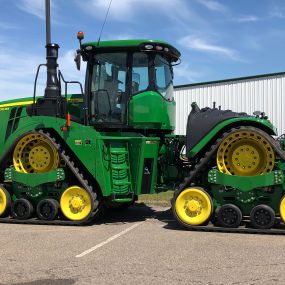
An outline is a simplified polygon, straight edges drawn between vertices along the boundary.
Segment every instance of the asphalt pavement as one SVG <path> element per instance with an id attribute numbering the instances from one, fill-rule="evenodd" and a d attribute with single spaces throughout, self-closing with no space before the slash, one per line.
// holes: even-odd
<path id="1" fill-rule="evenodd" d="M 182 229 L 173 219 L 171 212 L 168 208 L 155 207 L 151 208 L 140 204 L 122 212 L 112 211 L 97 219 L 93 225 L 83 227 L 0 224 L 0 284 L 62 285 L 77 284 L 196 284 L 218 285 L 227 284 L 263 284 L 285 284 L 285 237 L 276 235 L 260 235 L 229 233 L 194 232 Z"/>

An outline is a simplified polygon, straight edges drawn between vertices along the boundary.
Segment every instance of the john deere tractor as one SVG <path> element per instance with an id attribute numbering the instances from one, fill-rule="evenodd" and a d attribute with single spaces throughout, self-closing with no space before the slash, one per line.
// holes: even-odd
<path id="1" fill-rule="evenodd" d="M 57 60 L 59 45 L 51 43 L 49 25 L 47 25 L 46 64 L 39 65 L 36 77 L 33 97 L 0 103 L 0 222 L 67 224 L 81 225 L 91 221 L 103 207 L 125 207 L 131 205 L 141 193 L 150 193 L 175 188 L 172 204 L 173 213 L 179 223 L 189 228 L 206 227 L 210 220 L 209 227 L 222 229 L 235 228 L 249 221 L 251 226 L 259 230 L 267 230 L 285 219 L 284 178 L 285 156 L 283 139 L 275 140 L 276 130 L 264 114 L 258 111 L 252 116 L 246 114 L 212 108 L 200 109 L 194 102 L 188 119 L 186 136 L 174 136 L 175 122 L 175 102 L 173 98 L 173 65 L 179 62 L 180 54 L 176 48 L 166 42 L 155 40 L 123 40 L 90 42 L 82 43 L 84 36 L 80 31 L 77 36 L 81 44 L 75 59 L 78 69 L 82 58 L 87 64 L 84 90 L 79 82 L 66 82 L 58 68 Z M 47 83 L 44 96 L 39 98 L 36 93 L 37 78 L 41 66 L 47 67 Z M 76 83 L 81 87 L 81 94 L 67 94 L 67 86 Z M 46 0 L 47 12 L 49 17 L 49 1 Z"/>

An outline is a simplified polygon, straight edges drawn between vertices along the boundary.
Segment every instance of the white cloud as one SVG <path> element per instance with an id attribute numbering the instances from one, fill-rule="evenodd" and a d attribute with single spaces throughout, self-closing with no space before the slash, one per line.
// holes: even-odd
<path id="1" fill-rule="evenodd" d="M 19 0 L 17 3 L 17 7 L 21 10 L 38 18 L 42 20 L 45 20 L 45 0 Z M 52 0 L 51 0 L 50 5 L 51 3 L 51 16 L 55 21 L 53 22 L 57 23 L 59 22 L 57 19 L 57 10 L 56 12 L 57 7 L 55 3 L 57 2 Z"/>
<path id="2" fill-rule="evenodd" d="M 183 0 L 170 0 L 172 1 L 160 0 L 114 0 L 112 3 L 109 14 L 109 18 L 116 21 L 125 22 L 131 22 L 139 16 L 142 12 L 147 13 L 149 12 L 164 13 L 170 17 L 177 17 L 184 15 L 186 18 L 188 9 Z M 106 14 L 109 3 L 109 1 L 105 0 L 87 0 L 83 2 L 78 2 L 78 5 L 87 13 L 93 15 L 98 18 L 104 19 Z M 188 13 L 188 17 L 190 16 Z"/>
<path id="3" fill-rule="evenodd" d="M 18 8 L 41 19 L 45 19 L 45 4 L 44 0 L 22 0 L 17 4 Z"/>
<path id="4" fill-rule="evenodd" d="M 279 19 L 285 18 L 285 8 L 283 7 L 274 6 L 271 10 L 269 14 L 270 14 L 271 17 L 276 18 L 281 18 Z"/>
<path id="5" fill-rule="evenodd" d="M 198 0 L 198 2 L 210 10 L 218 12 L 225 12 L 227 11 L 227 7 L 222 4 L 219 2 L 212 0 Z"/>
<path id="6" fill-rule="evenodd" d="M 18 28 L 16 25 L 6 22 L 0 21 L 0 29 L 5 29 L 5 30 Z"/>
<path id="7" fill-rule="evenodd" d="M 29 97 L 33 96 L 34 81 L 37 67 L 40 63 L 45 63 L 45 59 L 44 57 L 21 52 L 18 50 L 8 50 L 0 49 L 0 61 L 1 65 L 0 74 L 0 95 L 1 93 L 0 101 L 11 99 Z M 61 56 L 59 60 L 59 66 L 66 81 L 76 80 L 79 81 L 83 84 L 84 82 L 85 64 L 83 64 L 80 72 L 76 69 L 74 61 L 74 51 L 69 50 Z M 46 79 L 46 68 L 43 67 L 40 73 L 37 88 L 37 95 L 43 95 Z M 72 85 L 68 90 L 69 93 L 79 93 L 80 90 L 78 85 Z"/>
<path id="8" fill-rule="evenodd" d="M 182 82 L 186 80 L 187 83 L 194 82 L 196 82 L 200 79 L 198 78 L 203 78 L 204 73 L 203 75 L 202 73 L 193 71 L 189 64 L 187 63 L 182 63 L 174 67 L 174 80 L 177 81 Z"/>
<path id="9" fill-rule="evenodd" d="M 242 16 L 238 18 L 237 19 L 238 22 L 255 22 L 259 20 L 260 19 L 256 16 L 252 15 L 245 15 L 247 16 Z"/>
<path id="10" fill-rule="evenodd" d="M 31 55 L 17 51 L 6 50 L 2 49 L 4 50 L 0 50 L 0 60 L 1 64 L 0 79 L 0 87 L 1 101 L 11 99 L 22 97 L 31 97 L 33 94 L 33 84 L 35 76 L 37 65 L 42 62 L 41 58 L 37 56 Z M 39 84 L 42 85 L 42 82 Z"/>
<path id="11" fill-rule="evenodd" d="M 235 60 L 239 61 L 241 60 L 236 50 L 223 46 L 214 44 L 209 42 L 208 41 L 201 38 L 199 38 L 195 36 L 187 36 L 182 38 L 178 41 L 180 45 L 184 46 L 186 48 L 212 54 L 216 54 L 222 56 Z"/>

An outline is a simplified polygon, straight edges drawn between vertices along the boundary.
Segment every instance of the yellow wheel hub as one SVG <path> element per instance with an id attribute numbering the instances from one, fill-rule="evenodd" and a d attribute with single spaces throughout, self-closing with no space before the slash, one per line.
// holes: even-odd
<path id="1" fill-rule="evenodd" d="M 175 209 L 176 213 L 182 222 L 189 225 L 200 225 L 207 221 L 210 217 L 213 211 L 213 207 L 211 197 L 201 188 L 192 187 L 184 190 L 179 194 L 175 202 Z"/>
<path id="2" fill-rule="evenodd" d="M 28 134 L 19 141 L 16 146 L 14 150 L 13 157 L 13 161 L 16 171 L 26 173 L 42 173 L 47 172 L 58 167 L 59 163 L 59 156 L 57 151 L 51 143 L 50 141 L 40 134 Z"/>
<path id="3" fill-rule="evenodd" d="M 226 137 L 222 142 L 219 147 L 217 154 L 217 165 L 220 171 L 227 174 L 232 175 L 245 176 L 249 176 L 260 175 L 272 171 L 274 166 L 275 158 L 274 152 L 269 142 L 261 135 L 251 130 L 246 130 L 244 131 L 238 131 L 231 134 Z"/>
<path id="4" fill-rule="evenodd" d="M 280 213 L 280 215 L 284 223 L 285 223 L 285 196 L 283 196 L 280 203 L 280 209 L 279 207 Z"/>
<path id="5" fill-rule="evenodd" d="M 199 202 L 196 200 L 191 200 L 185 204 L 187 204 L 187 210 L 191 212 L 192 213 L 197 213 L 201 211 L 201 206 L 200 202 Z"/>
<path id="6" fill-rule="evenodd" d="M 7 197 L 5 192 L 0 186 L 0 216 L 4 213 L 7 207 Z"/>
<path id="7" fill-rule="evenodd" d="M 63 193 L 60 200 L 60 206 L 63 213 L 68 219 L 73 220 L 82 220 L 86 218 L 90 213 L 92 211 L 92 207 L 91 198 L 89 194 L 85 189 L 78 186 L 72 186 L 68 188 L 63 192 Z"/>

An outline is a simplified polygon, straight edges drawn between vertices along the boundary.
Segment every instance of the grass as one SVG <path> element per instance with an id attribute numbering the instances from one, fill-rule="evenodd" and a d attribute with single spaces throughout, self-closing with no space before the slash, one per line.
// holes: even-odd
<path id="1" fill-rule="evenodd" d="M 144 194 L 139 196 L 138 203 L 143 203 L 147 205 L 158 206 L 169 207 L 171 206 L 170 201 L 173 196 L 173 192 L 175 192 L 170 190 L 169 191 L 153 194 Z"/>

